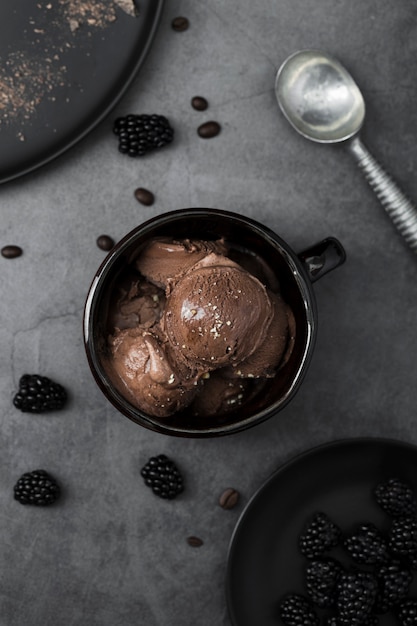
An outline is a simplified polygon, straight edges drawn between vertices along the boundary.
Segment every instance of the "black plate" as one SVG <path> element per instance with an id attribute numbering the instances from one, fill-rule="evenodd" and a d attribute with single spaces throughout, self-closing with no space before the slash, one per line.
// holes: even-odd
<path id="1" fill-rule="evenodd" d="M 72 8 L 76 6 L 75 0 L 26 0 L 17 7 L 13 0 L 1 0 L 0 9 L 0 184 L 41 166 L 71 147 L 89 132 L 109 113 L 131 82 L 144 59 L 154 36 L 163 6 L 163 0 L 135 0 L 138 11 L 137 17 L 130 15 L 115 4 L 115 0 L 86 0 L 85 6 L 93 6 L 96 24 L 88 24 L 88 14 L 83 18 Z M 98 10 L 102 5 L 114 10 L 114 20 L 99 15 Z M 75 16 L 79 20 L 74 30 L 74 21 L 69 20 Z"/>
<path id="2" fill-rule="evenodd" d="M 303 569 L 305 561 L 298 549 L 298 537 L 308 518 L 315 512 L 320 510 L 325 512 L 344 529 L 358 522 L 371 521 L 383 528 L 387 523 L 387 517 L 373 500 L 372 489 L 380 481 L 396 475 L 417 488 L 417 447 L 396 441 L 375 439 L 353 439 L 320 446 L 295 458 L 273 474 L 252 498 L 241 515 L 232 538 L 229 551 L 226 590 L 229 613 L 233 626 L 275 626 L 282 623 L 278 616 L 278 602 L 287 591 L 305 593 L 303 585 Z M 389 617 L 383 617 L 380 624 L 390 624 Z"/>

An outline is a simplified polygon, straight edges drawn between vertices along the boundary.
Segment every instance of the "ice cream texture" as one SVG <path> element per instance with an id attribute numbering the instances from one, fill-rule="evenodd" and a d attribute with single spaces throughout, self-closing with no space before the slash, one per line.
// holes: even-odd
<path id="1" fill-rule="evenodd" d="M 209 241 L 183 239 L 178 241 L 161 238 L 152 240 L 139 254 L 129 275 L 121 281 L 112 300 L 109 319 L 110 328 L 108 364 L 115 384 L 132 404 L 151 416 L 169 417 L 189 406 L 191 414 L 206 416 L 226 412 L 242 404 L 254 391 L 248 391 L 252 381 L 273 378 L 290 356 L 295 338 L 295 322 L 291 309 L 281 296 L 277 281 L 266 281 L 262 264 L 255 263 L 256 272 L 248 271 L 241 262 L 237 262 L 229 244 L 223 240 Z"/>

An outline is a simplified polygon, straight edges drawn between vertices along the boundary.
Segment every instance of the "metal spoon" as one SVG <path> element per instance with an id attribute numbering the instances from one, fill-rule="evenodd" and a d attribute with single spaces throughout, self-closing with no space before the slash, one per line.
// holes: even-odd
<path id="1" fill-rule="evenodd" d="M 275 89 L 279 105 L 284 115 L 290 123 L 300 134 L 309 139 L 321 143 L 330 143 L 345 142 L 381 203 L 399 231 L 413 250 L 417 253 L 417 209 L 405 195 L 369 152 L 358 135 L 365 119 L 365 104 L 360 90 L 347 70 L 334 58 L 321 50 L 300 50 L 285 60 L 277 73 Z"/>

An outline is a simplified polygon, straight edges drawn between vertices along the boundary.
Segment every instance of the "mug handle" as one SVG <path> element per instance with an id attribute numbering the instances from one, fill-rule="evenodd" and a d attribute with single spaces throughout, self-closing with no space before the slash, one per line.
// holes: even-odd
<path id="1" fill-rule="evenodd" d="M 297 255 L 303 264 L 310 278 L 311 282 L 315 282 L 327 273 L 344 263 L 346 259 L 346 254 L 344 248 L 336 238 L 329 237 L 305 250 Z"/>

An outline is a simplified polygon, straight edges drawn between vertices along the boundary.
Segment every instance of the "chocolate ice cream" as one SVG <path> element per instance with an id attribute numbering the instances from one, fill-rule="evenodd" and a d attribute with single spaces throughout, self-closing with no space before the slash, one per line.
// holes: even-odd
<path id="1" fill-rule="evenodd" d="M 255 392 L 251 380 L 267 379 L 279 374 L 279 368 L 289 357 L 294 342 L 295 326 L 291 310 L 280 296 L 278 283 L 268 284 L 266 267 L 247 253 L 233 249 L 224 241 L 202 241 L 154 239 L 135 260 L 131 275 L 127 276 L 114 295 L 109 317 L 110 335 L 108 341 L 109 353 L 108 368 L 117 387 L 137 407 L 152 416 L 168 417 L 188 406 L 191 414 L 209 416 L 232 409 L 246 401 Z"/>

